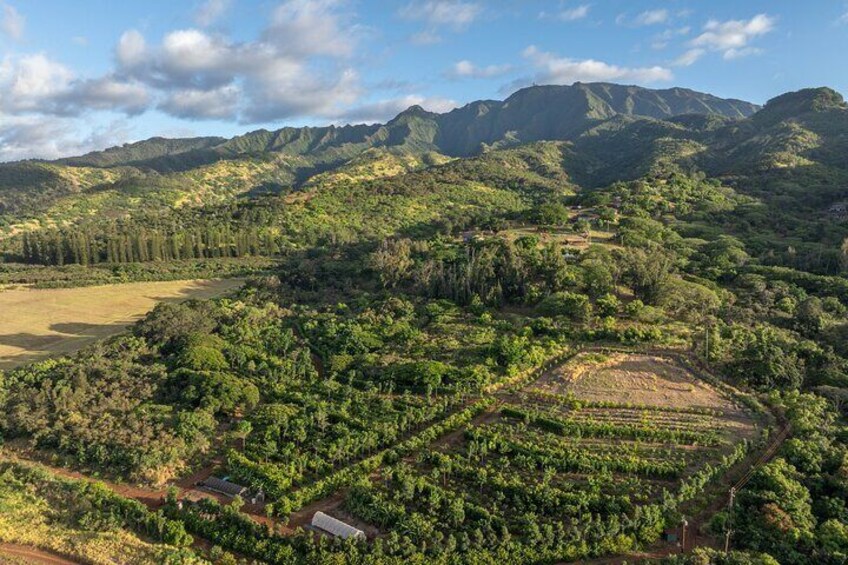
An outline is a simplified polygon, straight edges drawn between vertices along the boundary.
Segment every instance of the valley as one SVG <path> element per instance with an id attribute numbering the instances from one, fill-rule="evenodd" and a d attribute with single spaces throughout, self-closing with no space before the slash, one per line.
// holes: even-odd
<path id="1" fill-rule="evenodd" d="M 616 563 L 647 558 L 671 564 L 806 563 L 837 563 L 846 553 L 846 391 L 848 387 L 848 223 L 823 214 L 848 198 L 848 107 L 837 92 L 823 88 L 787 93 L 760 106 L 686 90 L 578 83 L 572 86 L 523 88 L 504 101 L 480 101 L 440 115 L 414 106 L 384 124 L 258 130 L 235 138 L 153 139 L 72 158 L 0 164 L 0 439 L 0 504 L 6 507 L 0 542 L 30 545 L 88 562 L 108 562 L 123 553 L 138 555 L 137 562 L 315 564 Z M 39 525 L 21 535 L 23 521 Z"/>

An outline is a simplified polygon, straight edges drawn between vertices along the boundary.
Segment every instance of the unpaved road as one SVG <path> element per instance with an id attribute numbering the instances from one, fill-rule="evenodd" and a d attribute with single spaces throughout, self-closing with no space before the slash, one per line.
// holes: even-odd
<path id="1" fill-rule="evenodd" d="M 0 543 L 0 564 L 11 563 L 9 564 L 28 563 L 43 565 L 79 565 L 79 562 L 71 560 L 57 554 L 29 546 L 7 543 Z"/>

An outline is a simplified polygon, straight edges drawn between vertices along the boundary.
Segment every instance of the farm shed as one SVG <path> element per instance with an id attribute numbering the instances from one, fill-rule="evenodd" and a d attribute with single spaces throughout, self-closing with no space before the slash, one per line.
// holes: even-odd
<path id="1" fill-rule="evenodd" d="M 209 477 L 200 483 L 200 485 L 210 490 L 233 497 L 237 495 L 244 497 L 248 494 L 248 488 L 216 477 Z"/>
<path id="2" fill-rule="evenodd" d="M 364 532 L 337 519 L 322 512 L 318 511 L 314 515 L 312 519 L 311 525 L 334 536 L 346 539 L 352 537 L 364 540 L 366 537 Z"/>

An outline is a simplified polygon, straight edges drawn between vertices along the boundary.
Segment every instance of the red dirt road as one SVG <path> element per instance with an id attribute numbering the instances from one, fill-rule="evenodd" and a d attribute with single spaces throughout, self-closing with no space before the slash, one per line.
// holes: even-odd
<path id="1" fill-rule="evenodd" d="M 4 557 L 14 558 L 13 564 L 21 561 L 40 565 L 79 565 L 79 562 L 71 560 L 61 555 L 29 546 L 6 543 L 0 543 L 0 563 L 5 563 Z"/>

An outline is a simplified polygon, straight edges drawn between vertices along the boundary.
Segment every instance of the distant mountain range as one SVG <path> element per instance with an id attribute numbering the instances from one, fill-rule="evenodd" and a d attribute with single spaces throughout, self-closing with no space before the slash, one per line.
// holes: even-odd
<path id="1" fill-rule="evenodd" d="M 841 95 L 828 88 L 809 89 L 777 96 L 763 107 L 739 100 L 726 99 L 681 88 L 658 90 L 602 83 L 576 84 L 569 86 L 534 86 L 520 90 L 504 101 L 480 100 L 443 114 L 431 113 L 415 105 L 384 124 L 293 128 L 255 131 L 229 139 L 214 137 L 179 139 L 156 138 L 57 161 L 24 161 L 0 165 L 0 230 L 19 232 L 23 226 L 63 225 L 94 217 L 124 217 L 142 205 L 146 210 L 223 203 L 235 197 L 289 192 L 308 183 L 314 185 L 332 171 L 356 179 L 395 175 L 461 158 L 490 156 L 495 163 L 499 151 L 521 147 L 523 158 L 533 153 L 533 144 L 544 143 L 545 167 L 558 166 L 560 176 L 576 187 L 594 187 L 641 176 L 659 168 L 675 167 L 684 171 L 700 171 L 751 192 L 775 190 L 776 179 L 796 175 L 778 190 L 809 190 L 818 205 L 848 197 L 848 109 Z M 558 156 L 552 161 L 552 143 Z M 769 171 L 768 183 L 760 177 Z"/>
<path id="2" fill-rule="evenodd" d="M 666 119 L 693 114 L 735 119 L 750 117 L 761 108 L 757 105 L 739 100 L 718 98 L 712 95 L 681 88 L 658 90 L 604 83 L 577 83 L 571 86 L 535 86 L 519 90 L 504 101 L 488 100 L 473 102 L 443 114 L 429 112 L 418 106 L 412 106 L 385 124 L 291 128 L 287 127 L 275 131 L 259 130 L 230 139 L 211 137 L 180 139 L 155 138 L 59 161 L 66 165 L 102 167 L 125 165 L 147 167 L 161 171 L 179 170 L 185 167 L 243 155 L 274 153 L 315 156 L 325 152 L 333 155 L 327 159 L 350 157 L 365 149 L 375 147 L 398 148 L 416 151 L 432 151 L 455 157 L 471 156 L 490 149 L 542 140 L 561 141 L 572 140 L 602 123 L 616 117 Z"/>

